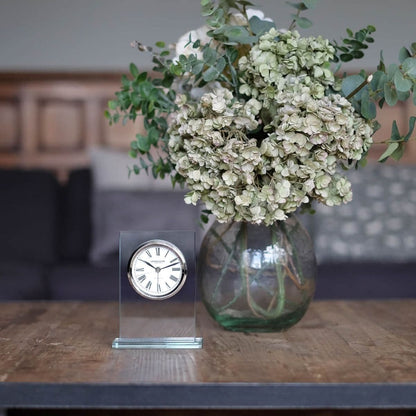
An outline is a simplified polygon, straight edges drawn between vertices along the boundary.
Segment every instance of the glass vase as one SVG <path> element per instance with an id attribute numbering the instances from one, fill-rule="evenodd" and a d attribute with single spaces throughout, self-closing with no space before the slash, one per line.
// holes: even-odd
<path id="1" fill-rule="evenodd" d="M 212 317 L 226 330 L 249 332 L 271 332 L 285 330 L 297 323 L 304 315 L 313 296 L 315 288 L 316 260 L 311 239 L 305 229 L 294 215 L 285 221 L 279 221 L 271 226 L 257 225 L 243 222 L 221 223 L 215 222 L 208 230 L 201 245 L 199 261 L 199 277 L 203 303 Z"/>

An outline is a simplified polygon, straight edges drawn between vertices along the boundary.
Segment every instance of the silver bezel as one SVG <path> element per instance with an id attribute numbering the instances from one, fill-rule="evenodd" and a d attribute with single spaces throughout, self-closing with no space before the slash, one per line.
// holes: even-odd
<path id="1" fill-rule="evenodd" d="M 133 253 L 129 261 L 128 270 L 128 279 L 131 286 L 139 295 L 147 299 L 156 300 L 164 300 L 170 298 L 174 296 L 181 290 L 185 283 L 187 276 L 187 264 L 184 256 L 180 249 L 169 241 L 158 239 L 154 239 L 145 242 L 138 247 Z M 153 295 L 149 295 L 148 293 L 144 292 L 138 287 L 135 284 L 133 277 L 133 265 L 135 260 L 141 252 L 155 245 L 165 247 L 174 252 L 180 260 L 181 264 L 182 273 L 180 278 L 180 282 L 173 291 L 161 296 Z"/>

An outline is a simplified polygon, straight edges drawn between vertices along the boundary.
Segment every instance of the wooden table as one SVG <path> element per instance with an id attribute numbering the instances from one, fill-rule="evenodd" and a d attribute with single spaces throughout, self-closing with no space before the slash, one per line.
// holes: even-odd
<path id="1" fill-rule="evenodd" d="M 113 350 L 110 343 L 117 334 L 117 305 L 113 303 L 48 302 L 0 303 L 0 408 L 26 407 L 37 408 L 77 408 L 234 409 L 282 409 L 305 408 L 315 409 L 416 408 L 416 300 L 391 301 L 317 301 L 313 303 L 303 320 L 285 333 L 257 334 L 232 333 L 220 329 L 201 308 L 199 316 L 204 345 L 203 350 Z"/>

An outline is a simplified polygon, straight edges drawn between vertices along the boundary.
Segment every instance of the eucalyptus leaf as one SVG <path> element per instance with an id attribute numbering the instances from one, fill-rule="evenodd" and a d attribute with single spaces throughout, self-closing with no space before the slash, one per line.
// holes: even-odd
<path id="1" fill-rule="evenodd" d="M 135 137 L 137 137 L 137 146 L 139 150 L 141 153 L 145 153 L 149 151 L 150 149 L 151 144 L 148 138 L 148 137 L 139 134 Z"/>
<path id="2" fill-rule="evenodd" d="M 405 59 L 406 59 L 411 56 L 410 52 L 404 47 L 402 47 L 399 52 L 399 59 L 400 63 L 403 63 Z"/>
<path id="3" fill-rule="evenodd" d="M 391 136 L 391 140 L 396 141 L 401 139 L 401 136 L 399 131 L 398 128 L 396 120 L 394 120 L 392 124 Z"/>
<path id="4" fill-rule="evenodd" d="M 366 88 L 362 91 L 361 98 L 361 113 L 364 118 L 368 120 L 374 119 L 376 116 L 376 106 L 374 102 L 370 100 L 370 98 L 368 88 Z"/>
<path id="5" fill-rule="evenodd" d="M 387 71 L 387 76 L 389 81 L 391 81 L 393 80 L 395 75 L 398 70 L 399 72 L 399 68 L 397 64 L 390 64 Z"/>
<path id="6" fill-rule="evenodd" d="M 304 0 L 303 2 L 305 6 L 309 9 L 312 9 L 316 7 L 319 1 L 320 0 Z"/>
<path id="7" fill-rule="evenodd" d="M 395 142 L 396 143 L 390 143 L 385 151 L 380 157 L 378 160 L 378 162 L 384 163 L 399 147 L 399 143 Z"/>
<path id="8" fill-rule="evenodd" d="M 393 78 L 395 86 L 398 92 L 406 92 L 410 90 L 412 86 L 412 82 L 408 79 L 404 78 L 404 77 L 401 71 L 399 70 L 394 74 L 394 78 Z"/>
<path id="9" fill-rule="evenodd" d="M 275 27 L 275 25 L 273 22 L 261 20 L 257 16 L 253 16 L 249 21 L 250 27 L 253 33 L 258 36 L 269 31 L 270 29 Z"/>
<path id="10" fill-rule="evenodd" d="M 404 136 L 404 141 L 408 141 L 411 137 L 413 133 L 415 126 L 416 121 L 416 117 L 415 116 L 411 116 L 409 120 L 409 130 L 405 137 Z"/>
<path id="11" fill-rule="evenodd" d="M 203 51 L 203 58 L 206 64 L 212 65 L 215 64 L 215 63 L 217 59 L 217 53 L 215 50 L 215 49 L 209 47 L 205 47 Z"/>
<path id="12" fill-rule="evenodd" d="M 343 79 L 341 88 L 343 95 L 347 97 L 349 95 L 360 85 L 365 81 L 365 79 L 362 75 L 354 74 L 356 75 L 347 76 L 347 77 Z M 362 90 L 355 94 L 355 96 L 358 100 L 361 95 Z"/>
<path id="13" fill-rule="evenodd" d="M 402 69 L 404 72 L 406 74 L 413 77 L 416 77 L 416 58 L 408 57 L 410 58 L 405 59 L 402 64 Z"/>
<path id="14" fill-rule="evenodd" d="M 397 149 L 392 153 L 390 157 L 397 161 L 399 161 L 402 157 L 404 153 L 404 143 L 399 143 L 399 145 Z"/>
<path id="15" fill-rule="evenodd" d="M 216 68 L 212 66 L 213 67 L 209 67 L 203 74 L 203 80 L 207 82 L 210 82 L 216 79 L 220 74 Z"/>
<path id="16" fill-rule="evenodd" d="M 306 5 L 302 2 L 295 3 L 287 1 L 286 4 L 291 5 L 289 6 L 293 7 L 298 10 L 302 11 L 307 9 Z"/>
<path id="17" fill-rule="evenodd" d="M 312 21 L 307 18 L 303 17 L 294 16 L 294 19 L 299 26 L 299 27 L 303 29 L 307 29 L 309 28 L 313 25 Z"/>
<path id="18" fill-rule="evenodd" d="M 389 106 L 395 106 L 398 100 L 398 97 L 396 89 L 390 84 L 392 83 L 387 82 L 384 86 L 384 95 L 386 102 Z"/>
<path id="19" fill-rule="evenodd" d="M 134 63 L 131 63 L 129 67 L 130 72 L 133 77 L 135 78 L 139 75 L 139 71 L 137 67 Z"/>

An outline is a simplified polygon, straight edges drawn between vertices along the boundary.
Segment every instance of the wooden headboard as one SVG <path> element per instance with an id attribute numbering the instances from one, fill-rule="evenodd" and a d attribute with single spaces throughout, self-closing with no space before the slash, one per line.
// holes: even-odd
<path id="1" fill-rule="evenodd" d="M 88 151 L 91 146 L 103 146 L 127 150 L 131 141 L 143 127 L 140 119 L 134 124 L 109 126 L 103 114 L 108 102 L 119 88 L 121 74 L 117 73 L 0 73 L 0 167 L 43 168 L 54 171 L 62 181 L 71 169 L 88 166 L 89 162 Z M 389 137 L 392 119 L 397 119 L 402 128 L 406 128 L 406 121 L 410 114 L 416 114 L 416 108 L 410 103 L 383 110 L 383 129 L 376 134 L 378 139 Z M 413 142 L 406 151 L 404 162 L 416 164 L 416 146 Z M 373 159 L 383 151 L 383 147 L 375 146 L 372 155 Z"/>
<path id="2" fill-rule="evenodd" d="M 120 74 L 39 74 L 0 74 L 0 167 L 44 168 L 55 171 L 59 178 L 64 180 L 71 169 L 88 166 L 89 162 L 88 151 L 91 146 L 103 146 L 127 150 L 131 141 L 143 127 L 140 119 L 134 124 L 109 126 L 108 122 L 103 115 L 109 101 L 120 87 Z"/>

